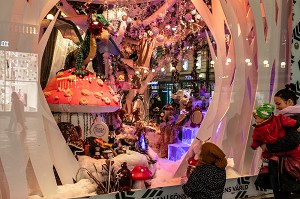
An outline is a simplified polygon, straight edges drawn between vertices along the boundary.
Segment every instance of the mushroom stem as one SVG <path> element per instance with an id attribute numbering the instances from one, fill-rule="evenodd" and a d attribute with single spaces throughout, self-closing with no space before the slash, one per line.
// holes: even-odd
<path id="1" fill-rule="evenodd" d="M 135 180 L 132 188 L 135 189 L 146 189 L 144 180 L 136 180 L 136 182 Z"/>

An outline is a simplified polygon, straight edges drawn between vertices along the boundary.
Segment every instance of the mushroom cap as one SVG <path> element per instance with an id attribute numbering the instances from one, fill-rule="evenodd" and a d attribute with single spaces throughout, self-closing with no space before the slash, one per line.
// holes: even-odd
<path id="1" fill-rule="evenodd" d="M 135 180 L 147 180 L 151 178 L 152 176 L 152 172 L 147 168 L 149 167 L 143 166 L 135 166 L 133 170 L 131 171 L 132 175 L 132 179 Z"/>
<path id="2" fill-rule="evenodd" d="M 74 68 L 68 70 L 62 71 L 48 83 L 44 91 L 45 96 L 50 108 L 54 112 L 89 112 L 93 113 L 102 112 L 113 112 L 119 109 L 120 103 L 112 99 L 116 96 L 111 88 L 108 84 L 95 76 L 97 75 L 90 73 L 83 78 L 79 78 L 71 73 L 76 69 Z"/>

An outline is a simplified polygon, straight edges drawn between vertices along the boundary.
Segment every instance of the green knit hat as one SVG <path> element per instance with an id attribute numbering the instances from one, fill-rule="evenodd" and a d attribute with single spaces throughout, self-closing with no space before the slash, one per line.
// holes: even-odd
<path id="1" fill-rule="evenodd" d="M 255 109 L 254 114 L 260 117 L 260 118 L 267 119 L 271 116 L 275 109 L 275 106 L 271 104 L 267 103 L 264 103 L 262 104 Z"/>

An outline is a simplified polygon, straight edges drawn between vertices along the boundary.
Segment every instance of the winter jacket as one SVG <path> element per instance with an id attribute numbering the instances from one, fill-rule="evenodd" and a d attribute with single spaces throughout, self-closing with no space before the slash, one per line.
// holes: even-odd
<path id="1" fill-rule="evenodd" d="M 274 143 L 276 140 L 284 136 L 286 131 L 282 128 L 285 127 L 295 127 L 296 125 L 296 120 L 286 117 L 281 114 L 277 116 L 272 116 L 266 121 L 260 124 L 256 125 L 252 136 L 253 141 L 252 142 L 251 147 L 254 149 L 258 148 L 262 143 L 270 144 Z"/>
<path id="2" fill-rule="evenodd" d="M 223 194 L 223 191 L 225 186 L 226 178 L 226 174 L 225 169 L 221 169 L 213 165 L 202 165 L 196 167 L 188 179 L 187 183 L 182 186 L 183 190 L 185 194 L 193 199 L 221 199 Z"/>
<path id="3" fill-rule="evenodd" d="M 272 153 L 285 152 L 289 153 L 294 151 L 295 153 L 300 146 L 300 133 L 294 128 L 285 128 L 286 133 L 284 137 L 278 139 L 275 143 L 271 144 L 267 144 L 267 150 Z M 276 170 L 272 169 L 269 171 L 271 176 L 272 175 L 279 175 L 278 178 L 278 182 L 274 182 L 275 184 L 279 184 L 280 190 L 286 192 L 298 192 L 300 189 L 300 183 L 297 179 L 293 179 L 284 169 L 282 171 L 280 168 L 280 164 Z M 286 116 L 294 119 L 298 121 L 299 123 L 300 119 L 300 107 L 299 105 L 297 106 L 290 106 L 278 112 L 278 114 L 282 114 Z M 293 154 L 293 155 L 300 163 L 299 156 L 299 151 L 297 155 L 297 153 Z"/>
<path id="4" fill-rule="evenodd" d="M 297 131 L 296 127 L 292 128 L 285 128 L 285 132 L 286 132 L 284 137 L 278 139 L 277 141 L 272 144 L 267 144 L 267 150 L 273 153 L 290 151 L 294 149 L 299 146 L 300 142 L 300 133 L 298 132 Z M 300 105 L 296 105 L 298 106 L 290 106 L 278 112 L 278 113 L 291 118 L 297 120 L 297 122 L 300 122 Z"/>

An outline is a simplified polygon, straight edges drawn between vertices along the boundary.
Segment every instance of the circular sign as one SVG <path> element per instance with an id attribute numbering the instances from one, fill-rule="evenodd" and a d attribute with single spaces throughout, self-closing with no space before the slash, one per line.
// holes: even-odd
<path id="1" fill-rule="evenodd" d="M 109 129 L 107 125 L 103 122 L 95 122 L 91 127 L 90 131 L 91 135 L 90 136 L 101 138 L 102 138 L 104 142 L 105 140 L 107 143 L 108 139 Z"/>

